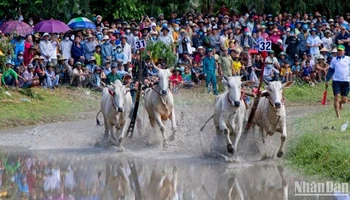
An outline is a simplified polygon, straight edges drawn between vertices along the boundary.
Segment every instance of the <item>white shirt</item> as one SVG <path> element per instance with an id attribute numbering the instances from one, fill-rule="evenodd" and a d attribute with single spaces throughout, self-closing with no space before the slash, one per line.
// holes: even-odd
<path id="1" fill-rule="evenodd" d="M 333 42 L 331 37 L 328 38 L 324 37 L 322 39 L 322 43 L 325 48 L 329 51 L 332 51 L 332 48 Z"/>
<path id="2" fill-rule="evenodd" d="M 130 46 L 127 42 L 124 46 L 123 51 L 126 57 L 127 62 L 131 62 L 132 57 L 131 48 L 131 44 Z"/>
<path id="3" fill-rule="evenodd" d="M 71 51 L 73 43 L 71 40 L 65 41 L 67 40 L 62 40 L 60 44 L 61 55 L 63 55 L 66 60 L 67 58 L 67 60 L 71 58 Z"/>
<path id="4" fill-rule="evenodd" d="M 171 35 L 167 34 L 166 36 L 162 35 L 158 37 L 158 41 L 160 41 L 166 44 L 167 45 L 172 45 L 174 42 L 174 40 Z"/>
<path id="5" fill-rule="evenodd" d="M 345 81 L 350 82 L 350 57 L 348 56 L 343 56 L 343 57 L 339 59 L 338 56 L 333 58 L 330 64 L 330 68 L 334 68 L 333 81 Z"/>
<path id="6" fill-rule="evenodd" d="M 310 46 L 314 45 L 318 45 L 323 43 L 322 42 L 319 37 L 320 36 L 314 36 L 310 35 L 307 39 L 307 44 L 312 45 Z M 320 53 L 319 48 L 318 46 L 314 47 L 310 47 L 310 54 L 313 55 L 318 54 Z"/>
<path id="7" fill-rule="evenodd" d="M 220 42 L 222 46 L 228 38 L 228 36 L 222 35 L 220 37 Z"/>
<path id="8" fill-rule="evenodd" d="M 54 49 L 51 42 L 49 41 L 41 41 L 39 45 L 41 56 L 42 56 L 44 57 L 44 61 L 51 61 L 51 57 L 52 59 Z M 48 58 L 47 60 L 46 56 L 50 56 L 49 60 Z"/>

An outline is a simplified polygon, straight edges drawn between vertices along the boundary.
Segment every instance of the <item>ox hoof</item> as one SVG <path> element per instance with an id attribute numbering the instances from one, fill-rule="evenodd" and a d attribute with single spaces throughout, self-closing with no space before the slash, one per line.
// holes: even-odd
<path id="1" fill-rule="evenodd" d="M 118 153 L 119 152 L 123 152 L 124 151 L 124 147 L 120 146 L 117 148 Z"/>
<path id="2" fill-rule="evenodd" d="M 119 143 L 122 143 L 123 139 L 121 136 L 119 139 Z"/>
<path id="3" fill-rule="evenodd" d="M 283 151 L 279 151 L 277 154 L 277 157 L 280 158 L 283 156 Z"/>
<path id="4" fill-rule="evenodd" d="M 165 132 L 165 127 L 160 127 L 160 130 L 162 133 Z"/>
<path id="5" fill-rule="evenodd" d="M 234 154 L 234 149 L 232 144 L 227 144 L 227 150 L 230 154 Z"/>
<path id="6" fill-rule="evenodd" d="M 169 138 L 170 142 L 171 141 L 175 140 L 175 134 L 172 134 Z"/>
<path id="7" fill-rule="evenodd" d="M 163 147 L 167 149 L 169 146 L 168 141 L 163 141 Z"/>

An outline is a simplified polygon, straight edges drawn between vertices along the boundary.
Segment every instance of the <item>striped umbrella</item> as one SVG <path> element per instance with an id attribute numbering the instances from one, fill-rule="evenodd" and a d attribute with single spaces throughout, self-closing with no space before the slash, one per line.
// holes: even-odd
<path id="1" fill-rule="evenodd" d="M 34 26 L 34 30 L 38 32 L 56 33 L 65 33 L 70 30 L 69 26 L 68 26 L 64 23 L 58 20 L 44 20 L 42 21 L 41 21 L 37 24 Z"/>
<path id="2" fill-rule="evenodd" d="M 20 35 L 24 35 L 31 34 L 33 30 L 29 25 L 21 21 L 9 21 L 5 23 L 0 27 L 0 30 L 4 33 L 10 34 L 15 32 Z"/>
<path id="3" fill-rule="evenodd" d="M 68 24 L 69 27 L 73 29 L 96 29 L 96 27 L 94 23 L 88 19 L 84 17 L 79 17 L 72 19 Z"/>

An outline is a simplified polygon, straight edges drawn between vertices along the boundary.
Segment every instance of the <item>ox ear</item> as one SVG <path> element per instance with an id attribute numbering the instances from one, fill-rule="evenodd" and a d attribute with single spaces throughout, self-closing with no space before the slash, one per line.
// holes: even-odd
<path id="1" fill-rule="evenodd" d="M 228 80 L 226 76 L 225 75 L 222 79 L 222 83 L 225 85 L 228 85 Z"/>
<path id="2" fill-rule="evenodd" d="M 281 88 L 286 89 L 291 87 L 295 82 L 293 81 L 289 81 L 285 83 L 281 86 L 283 87 Z"/>
<path id="3" fill-rule="evenodd" d="M 114 84 L 114 88 L 116 86 L 122 86 L 122 84 L 120 80 L 118 79 L 117 79 Z"/>

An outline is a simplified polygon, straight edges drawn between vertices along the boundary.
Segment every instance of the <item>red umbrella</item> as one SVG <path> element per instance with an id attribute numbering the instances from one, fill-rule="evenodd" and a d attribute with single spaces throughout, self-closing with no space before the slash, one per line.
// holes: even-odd
<path id="1" fill-rule="evenodd" d="M 58 20 L 43 20 L 34 26 L 34 30 L 38 32 L 56 33 L 64 33 L 70 30 L 71 30 L 66 24 Z"/>
<path id="2" fill-rule="evenodd" d="M 20 35 L 24 35 L 31 34 L 33 30 L 29 25 L 21 21 L 9 21 L 5 23 L 0 27 L 0 30 L 4 33 L 10 34 L 15 32 Z"/>

